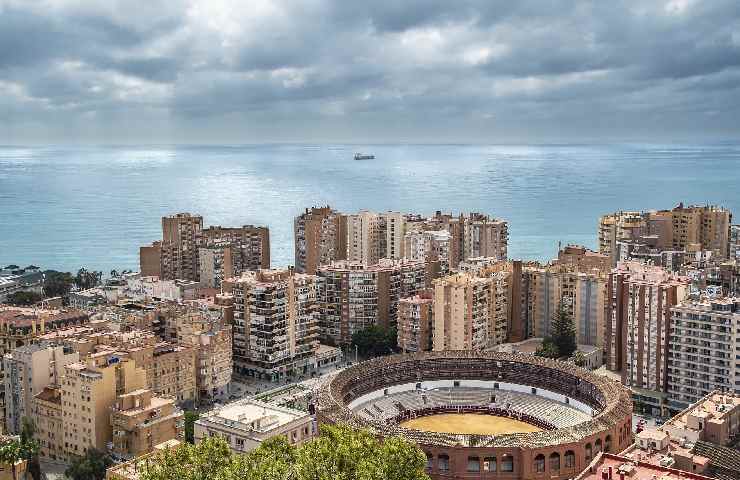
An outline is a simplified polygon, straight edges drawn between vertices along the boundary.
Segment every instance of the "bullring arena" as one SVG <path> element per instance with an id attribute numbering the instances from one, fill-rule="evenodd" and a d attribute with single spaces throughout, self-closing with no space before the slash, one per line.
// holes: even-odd
<path id="1" fill-rule="evenodd" d="M 486 352 L 453 351 L 420 353 L 378 358 L 345 369 L 324 385 L 319 393 L 318 412 L 319 421 L 325 423 L 345 423 L 370 430 L 381 436 L 402 436 L 418 444 L 427 455 L 427 470 L 432 479 L 568 479 L 583 471 L 599 451 L 619 452 L 631 444 L 631 399 L 629 391 L 618 383 L 569 364 L 527 355 Z"/>

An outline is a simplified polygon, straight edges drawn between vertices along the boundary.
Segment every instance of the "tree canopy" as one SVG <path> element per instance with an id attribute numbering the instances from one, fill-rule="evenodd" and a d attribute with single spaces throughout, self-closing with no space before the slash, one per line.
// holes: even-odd
<path id="1" fill-rule="evenodd" d="M 52 270 L 44 271 L 44 278 L 43 289 L 45 297 L 63 297 L 68 294 L 75 282 L 74 277 L 68 272 L 60 272 Z"/>
<path id="2" fill-rule="evenodd" d="M 99 451 L 95 449 L 88 449 L 83 456 L 75 458 L 70 465 L 65 471 L 65 476 L 73 480 L 101 480 L 105 479 L 107 469 L 113 465 L 113 461 L 107 453 Z"/>
<path id="3" fill-rule="evenodd" d="M 375 356 L 386 355 L 394 352 L 397 348 L 397 332 L 395 328 L 387 328 L 377 325 L 372 325 L 364 329 L 356 332 L 352 335 L 352 344 L 357 346 L 358 352 L 364 356 Z"/>
<path id="4" fill-rule="evenodd" d="M 196 445 L 186 444 L 158 453 L 148 465 L 143 467 L 141 480 L 347 480 L 429 480 L 424 470 L 426 462 L 425 454 L 415 445 L 402 438 L 387 438 L 381 441 L 366 431 L 353 429 L 346 426 L 332 426 L 326 425 L 321 427 L 321 436 L 298 447 L 290 445 L 285 437 L 279 436 L 262 443 L 258 448 L 244 455 L 233 454 L 224 440 L 218 437 L 210 437 Z"/>
<path id="5" fill-rule="evenodd" d="M 552 338 L 558 350 L 559 356 L 568 358 L 577 350 L 576 337 L 576 333 L 574 323 L 572 317 L 567 312 L 561 302 L 558 309 L 557 315 L 552 324 Z"/>
<path id="6" fill-rule="evenodd" d="M 30 306 L 42 300 L 43 296 L 35 292 L 29 291 L 19 291 L 11 294 L 7 297 L 6 302 L 11 305 L 20 306 Z"/>

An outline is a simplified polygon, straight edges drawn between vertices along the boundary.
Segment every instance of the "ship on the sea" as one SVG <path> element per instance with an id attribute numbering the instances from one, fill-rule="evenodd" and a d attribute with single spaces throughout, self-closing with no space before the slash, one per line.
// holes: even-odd
<path id="1" fill-rule="evenodd" d="M 357 160 L 366 160 L 373 159 L 376 157 L 375 156 L 371 154 L 355 153 L 354 155 L 354 159 Z"/>

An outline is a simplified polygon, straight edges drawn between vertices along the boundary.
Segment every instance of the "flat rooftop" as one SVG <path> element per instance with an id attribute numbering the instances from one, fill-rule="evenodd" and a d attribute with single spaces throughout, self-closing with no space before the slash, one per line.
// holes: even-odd
<path id="1" fill-rule="evenodd" d="M 575 478 L 575 480 L 602 480 L 604 471 L 608 472 L 609 468 L 612 467 L 612 479 L 620 479 L 620 473 L 624 473 L 624 478 L 631 480 L 653 479 L 656 480 L 711 480 L 709 477 L 671 468 L 663 467 L 642 462 L 638 462 L 626 457 L 601 452 L 588 468 Z"/>
<path id="2" fill-rule="evenodd" d="M 256 432 L 265 432 L 285 425 L 302 418 L 309 417 L 306 413 L 284 407 L 280 407 L 250 399 L 244 399 L 226 405 L 201 418 L 198 422 L 219 424 L 231 428 L 243 429 Z"/>
<path id="3" fill-rule="evenodd" d="M 689 416 L 699 417 L 711 421 L 722 422 L 724 418 L 740 407 L 740 395 L 729 393 L 725 393 L 713 392 L 705 397 L 695 404 L 680 413 L 667 422 L 666 425 L 678 429 L 692 429 L 689 425 Z"/>

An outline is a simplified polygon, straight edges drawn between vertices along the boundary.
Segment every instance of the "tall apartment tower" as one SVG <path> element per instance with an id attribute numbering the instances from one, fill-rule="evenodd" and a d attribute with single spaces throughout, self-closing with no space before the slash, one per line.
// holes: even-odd
<path id="1" fill-rule="evenodd" d="M 399 349 L 405 353 L 410 352 L 431 351 L 433 346 L 434 316 L 434 306 L 433 293 L 425 291 L 417 295 L 400 299 L 398 309 L 397 341 Z"/>
<path id="2" fill-rule="evenodd" d="M 688 290 L 688 280 L 673 275 L 661 268 L 648 266 L 635 262 L 623 262 L 610 276 L 608 288 L 608 298 L 606 314 L 608 324 L 606 341 L 607 363 L 608 367 L 621 370 L 623 383 L 628 386 L 641 388 L 655 392 L 665 392 L 667 375 L 667 362 L 670 334 L 671 309 L 684 299 Z"/>
<path id="3" fill-rule="evenodd" d="M 269 229 L 265 226 L 245 225 L 241 227 L 231 227 L 211 226 L 203 230 L 203 242 L 205 247 L 227 243 L 231 245 L 232 260 L 235 270 L 234 275 L 238 275 L 243 271 L 266 269 L 270 268 L 270 244 Z"/>
<path id="4" fill-rule="evenodd" d="M 315 362 L 315 354 L 318 347 L 318 328 L 317 277 L 313 275 L 297 274 L 290 270 L 264 270 L 256 272 L 248 272 L 233 281 L 232 291 L 235 299 L 234 324 L 234 369 L 244 375 L 277 380 L 287 375 L 308 373 Z"/>
<path id="5" fill-rule="evenodd" d="M 719 298 L 703 297 L 695 300 L 687 300 L 672 308 L 668 358 L 667 388 L 669 407 L 675 411 L 681 411 L 710 393 L 714 391 L 740 394 L 740 361 L 737 356 L 740 348 L 740 298 Z"/>
<path id="6" fill-rule="evenodd" d="M 330 264 L 334 261 L 346 259 L 347 255 L 347 217 L 327 206 L 308 209 L 301 215 L 295 218 L 294 223 L 295 268 L 297 273 L 315 274 L 319 266 Z"/>
<path id="7" fill-rule="evenodd" d="M 400 298 L 411 297 L 425 288 L 425 266 L 423 262 L 416 261 L 384 259 L 374 265 L 369 266 L 359 263 L 343 261 L 320 267 L 317 274 L 320 278 L 319 301 L 321 305 L 320 326 L 321 336 L 330 340 L 337 344 L 349 344 L 353 334 L 372 325 L 392 327 L 397 325 L 398 306 Z"/>
<path id="8" fill-rule="evenodd" d="M 729 250 L 729 258 L 736 261 L 740 262 L 740 225 L 731 225 L 730 229 Z"/>
<path id="9" fill-rule="evenodd" d="M 434 320 L 433 351 L 452 350 L 483 350 L 506 341 L 507 315 L 505 304 L 501 305 L 495 298 L 505 299 L 507 295 L 506 287 L 494 277 L 478 277 L 465 273 L 461 273 L 435 280 L 434 285 Z M 497 309 L 502 312 L 497 315 Z"/>
<path id="10" fill-rule="evenodd" d="M 488 215 L 474 212 L 467 215 L 461 213 L 458 217 L 436 211 L 436 215 L 429 220 L 430 226 L 447 230 L 450 234 L 449 259 L 450 269 L 457 269 L 459 263 L 471 258 L 482 257 L 489 257 L 499 261 L 506 261 L 508 253 L 508 224 L 505 220 L 496 219 Z"/>
<path id="11" fill-rule="evenodd" d="M 415 230 L 405 233 L 403 241 L 404 245 L 403 249 L 405 258 L 411 260 L 425 262 L 427 267 L 427 287 L 431 288 L 434 279 L 448 275 L 450 270 L 450 246 L 451 236 L 449 232 L 445 230 Z"/>
<path id="12" fill-rule="evenodd" d="M 162 218 L 162 230 L 163 236 L 161 244 L 161 278 L 165 280 L 183 279 L 194 281 L 199 281 L 199 247 L 202 241 L 203 220 L 202 216 L 185 213 L 180 213 L 175 215 Z"/>
<path id="13" fill-rule="evenodd" d="M 403 258 L 404 238 L 406 225 L 405 216 L 398 212 L 390 212 L 378 213 L 367 211 L 361 211 L 355 214 L 347 215 L 347 260 L 354 263 L 360 263 L 368 266 L 377 264 L 380 259 L 391 259 L 395 260 Z"/>
<path id="14" fill-rule="evenodd" d="M 710 205 L 700 206 L 685 206 L 681 203 L 669 210 L 637 212 L 633 211 L 628 212 L 622 211 L 605 215 L 600 218 L 598 231 L 600 252 L 611 256 L 614 266 L 620 258 L 620 250 L 631 244 L 643 244 L 659 251 L 679 251 L 692 252 L 706 250 L 721 258 L 729 258 L 729 239 L 732 214 L 725 208 Z"/>

